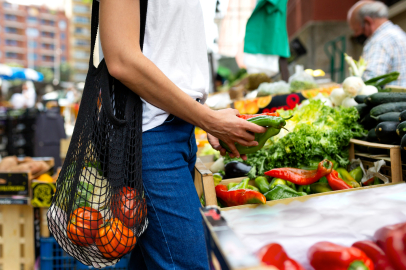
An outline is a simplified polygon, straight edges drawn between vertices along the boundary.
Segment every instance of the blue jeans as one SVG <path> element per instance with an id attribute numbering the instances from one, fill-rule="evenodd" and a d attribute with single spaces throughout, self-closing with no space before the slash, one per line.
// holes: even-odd
<path id="1" fill-rule="evenodd" d="M 132 252 L 129 266 L 129 270 L 154 269 L 208 269 L 208 260 L 202 221 L 199 211 L 200 203 L 193 181 L 194 170 L 197 148 L 194 133 L 194 126 L 176 117 L 170 116 L 163 125 L 143 133 L 142 159 L 143 171 L 143 181 L 146 198 L 149 225 L 145 232 L 139 239 L 139 243 Z"/>

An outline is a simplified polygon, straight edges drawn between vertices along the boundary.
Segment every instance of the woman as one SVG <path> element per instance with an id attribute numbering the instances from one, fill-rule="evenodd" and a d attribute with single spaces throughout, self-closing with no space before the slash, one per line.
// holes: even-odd
<path id="1" fill-rule="evenodd" d="M 238 112 L 232 109 L 213 111 L 203 105 L 207 95 L 209 80 L 209 75 L 206 44 L 204 36 L 204 23 L 199 0 L 149 0 L 148 7 L 145 40 L 143 54 L 139 46 L 140 22 L 140 0 L 100 0 L 100 40 L 107 66 L 111 75 L 123 83 L 143 99 L 143 181 L 148 209 L 149 227 L 139 240 L 140 245 L 133 251 L 129 269 L 208 269 L 207 257 L 202 223 L 199 211 L 200 204 L 193 182 L 193 170 L 196 158 L 196 145 L 194 135 L 194 126 L 198 126 L 210 133 L 209 140 L 213 147 L 225 155 L 225 150 L 219 144 L 219 138 L 229 145 L 233 156 L 240 156 L 233 143 L 237 142 L 247 146 L 256 146 L 253 133 L 265 132 L 264 128 L 240 119 L 236 116 Z"/>

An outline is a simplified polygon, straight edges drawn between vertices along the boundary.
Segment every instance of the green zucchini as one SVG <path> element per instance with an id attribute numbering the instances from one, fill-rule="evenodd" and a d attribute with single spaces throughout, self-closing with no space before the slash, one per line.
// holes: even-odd
<path id="1" fill-rule="evenodd" d="M 375 128 L 374 128 L 370 130 L 369 131 L 367 137 L 367 141 L 370 142 L 378 142 L 378 139 L 375 132 Z"/>
<path id="2" fill-rule="evenodd" d="M 370 110 L 370 107 L 368 105 L 364 104 L 359 104 L 354 107 L 357 109 L 357 110 L 361 118 L 362 118 L 368 114 L 369 114 Z"/>
<path id="3" fill-rule="evenodd" d="M 406 110 L 404 111 L 402 111 L 399 117 L 399 120 L 402 124 L 402 122 L 406 121 Z"/>
<path id="4" fill-rule="evenodd" d="M 280 129 L 286 125 L 286 122 L 284 118 L 280 117 L 272 116 L 260 115 L 246 120 L 250 122 L 256 124 L 260 126 L 278 128 L 276 129 Z"/>
<path id="5" fill-rule="evenodd" d="M 404 136 L 403 136 L 401 140 L 401 144 L 399 145 L 401 145 L 401 149 L 405 151 L 406 151 L 406 135 Z"/>
<path id="6" fill-rule="evenodd" d="M 382 114 L 377 117 L 371 116 L 372 118 L 376 119 L 378 123 L 387 121 L 398 122 L 399 117 L 400 113 L 398 112 L 390 112 Z"/>
<path id="7" fill-rule="evenodd" d="M 357 97 L 356 95 L 354 99 L 357 103 L 362 104 L 363 104 L 366 97 L 367 99 L 368 95 L 357 95 Z"/>
<path id="8" fill-rule="evenodd" d="M 375 116 L 376 117 L 382 114 L 389 112 L 401 112 L 405 110 L 406 110 L 406 102 L 395 102 L 391 103 L 388 103 L 379 105 L 371 109 L 370 114 L 371 116 Z"/>
<path id="9" fill-rule="evenodd" d="M 379 92 L 381 93 L 376 93 L 371 95 L 366 98 L 366 100 L 368 100 L 371 105 L 376 106 L 382 104 L 397 102 L 406 102 L 406 93 L 402 93 L 384 92 Z"/>
<path id="10" fill-rule="evenodd" d="M 374 120 L 370 115 L 371 114 L 367 114 L 360 122 L 363 127 L 368 130 L 374 128 L 375 128 L 378 123 L 375 118 Z"/>
<path id="11" fill-rule="evenodd" d="M 395 144 L 399 144 L 400 140 L 400 139 L 396 132 L 397 127 L 399 123 L 397 122 L 391 122 L 387 121 L 389 122 L 382 122 L 378 124 L 375 130 L 376 135 L 379 143 L 397 145 Z"/>
<path id="12" fill-rule="evenodd" d="M 402 138 L 403 138 L 403 137 L 406 133 L 406 121 L 402 122 L 397 126 L 397 127 L 396 131 L 399 137 Z"/>

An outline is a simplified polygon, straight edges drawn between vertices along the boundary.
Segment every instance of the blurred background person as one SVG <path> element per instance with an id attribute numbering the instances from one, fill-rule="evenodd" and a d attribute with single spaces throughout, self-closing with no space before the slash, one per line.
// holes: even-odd
<path id="1" fill-rule="evenodd" d="M 363 76 L 364 81 L 377 76 L 396 71 L 400 72 L 399 79 L 391 84 L 406 87 L 406 33 L 399 27 L 388 20 L 388 7 L 381 2 L 375 1 L 359 1 L 348 11 L 348 22 L 350 27 L 353 31 L 357 41 L 362 44 L 365 44 L 363 50 L 363 56 L 367 63 L 367 68 Z"/>

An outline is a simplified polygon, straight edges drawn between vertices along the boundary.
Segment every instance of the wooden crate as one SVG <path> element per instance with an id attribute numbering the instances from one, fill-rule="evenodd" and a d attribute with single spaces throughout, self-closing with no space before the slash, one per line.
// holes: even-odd
<path id="1" fill-rule="evenodd" d="M 0 269 L 7 270 L 12 269 L 30 270 L 34 269 L 35 254 L 34 247 L 34 219 L 33 208 L 29 205 L 0 205 Z"/>
<path id="2" fill-rule="evenodd" d="M 403 171 L 402 167 L 401 154 L 401 149 L 399 145 L 389 145 L 385 144 L 373 143 L 368 142 L 354 139 L 350 139 L 350 144 L 349 157 L 351 161 L 357 157 L 361 159 L 365 169 L 373 166 L 373 162 L 367 160 L 384 160 L 390 162 L 390 166 L 383 166 L 380 172 L 384 175 L 388 177 L 392 183 L 398 183 L 403 182 L 404 174 L 406 177 L 406 171 Z M 377 148 L 382 149 L 386 149 L 390 151 L 390 155 L 374 155 L 362 153 L 356 153 L 354 149 L 356 145 Z"/>
<path id="3" fill-rule="evenodd" d="M 199 199 L 204 194 L 205 198 L 206 205 L 217 205 L 217 198 L 215 192 L 214 182 L 212 172 L 206 168 L 202 161 L 198 158 L 196 162 L 195 169 L 195 177 L 194 182 Z"/>

